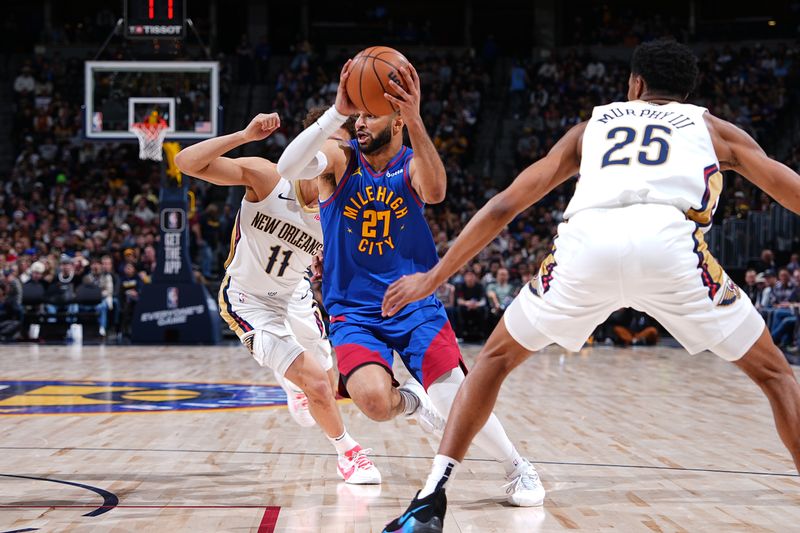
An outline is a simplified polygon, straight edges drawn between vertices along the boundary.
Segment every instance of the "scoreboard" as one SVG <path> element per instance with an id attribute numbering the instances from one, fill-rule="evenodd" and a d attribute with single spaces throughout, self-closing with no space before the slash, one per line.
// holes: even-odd
<path id="1" fill-rule="evenodd" d="M 179 39 L 185 37 L 186 7 L 186 0 L 124 0 L 124 12 L 125 18 L 124 22 L 125 32 L 125 37 L 130 38 L 160 39 L 167 38 L 174 38 Z"/>

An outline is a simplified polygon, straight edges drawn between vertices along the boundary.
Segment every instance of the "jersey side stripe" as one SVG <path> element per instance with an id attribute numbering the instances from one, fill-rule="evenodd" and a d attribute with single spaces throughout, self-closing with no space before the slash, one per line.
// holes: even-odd
<path id="1" fill-rule="evenodd" d="M 241 237 L 240 225 L 240 221 L 241 209 L 237 213 L 234 224 L 231 234 L 230 245 L 229 253 L 223 267 L 227 269 L 231 262 L 232 262 L 235 255 L 236 248 Z"/>
<path id="2" fill-rule="evenodd" d="M 411 195 L 419 207 L 423 207 L 424 204 L 413 187 L 411 182 L 410 173 L 410 163 L 411 159 L 408 159 L 404 165 L 404 181 L 406 185 L 409 190 Z"/>
<path id="3" fill-rule="evenodd" d="M 688 218 L 703 227 L 709 226 L 712 220 L 714 208 L 721 192 L 723 185 L 723 177 L 716 164 L 708 166 L 704 169 L 705 191 L 702 199 L 701 206 L 697 209 L 689 209 L 686 214 Z"/>
<path id="4" fill-rule="evenodd" d="M 226 275 L 221 286 L 219 297 L 220 315 L 234 332 L 240 337 L 254 329 L 252 325 L 236 314 L 232 307 L 228 294 L 231 279 L 229 275 Z"/>

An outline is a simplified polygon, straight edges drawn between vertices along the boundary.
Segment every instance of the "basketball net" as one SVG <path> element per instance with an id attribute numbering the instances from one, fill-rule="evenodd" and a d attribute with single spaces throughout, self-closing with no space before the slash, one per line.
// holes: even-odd
<path id="1" fill-rule="evenodd" d="M 162 148 L 168 127 L 167 122 L 163 119 L 159 118 L 156 122 L 152 122 L 148 119 L 142 122 L 135 123 L 131 126 L 131 130 L 138 138 L 140 148 L 139 157 L 142 160 L 162 161 Z"/>

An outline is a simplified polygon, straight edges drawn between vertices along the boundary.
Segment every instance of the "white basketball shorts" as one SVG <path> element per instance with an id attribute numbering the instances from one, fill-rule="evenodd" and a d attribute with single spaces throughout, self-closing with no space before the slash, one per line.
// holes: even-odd
<path id="1" fill-rule="evenodd" d="M 319 309 L 316 304 L 308 280 L 303 280 L 288 300 L 284 298 L 271 299 L 253 296 L 242 290 L 230 276 L 224 276 L 218 300 L 222 317 L 259 364 L 270 368 L 282 376 L 300 354 L 306 352 L 315 358 L 326 372 L 333 366 L 330 346 Z"/>
<path id="2" fill-rule="evenodd" d="M 748 298 L 728 276 L 709 252 L 701 230 L 675 207 L 657 204 L 638 204 L 626 207 L 609 209 L 594 209 L 578 212 L 567 222 L 560 224 L 553 251 L 542 263 L 537 276 L 520 293 L 504 314 L 505 324 L 513 339 L 534 352 L 554 342 L 573 352 L 579 350 L 598 325 L 618 308 L 629 307 L 645 312 L 662 324 L 692 355 L 707 349 L 730 361 L 740 359 L 764 331 L 765 323 Z"/>

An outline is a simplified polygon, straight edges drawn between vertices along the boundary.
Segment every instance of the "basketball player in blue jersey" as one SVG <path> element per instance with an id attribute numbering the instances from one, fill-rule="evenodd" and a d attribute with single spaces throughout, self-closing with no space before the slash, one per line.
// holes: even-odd
<path id="1" fill-rule="evenodd" d="M 347 96 L 345 88 L 350 62 L 343 67 L 335 105 L 290 143 L 278 162 L 278 170 L 283 176 L 319 175 L 320 206 L 324 238 L 323 300 L 330 315 L 330 338 L 336 352 L 343 390 L 366 415 L 376 421 L 388 420 L 398 415 L 414 416 L 428 429 L 442 427 L 438 412 L 447 414 L 465 374 L 460 351 L 442 304 L 432 296 L 418 301 L 391 318 L 381 316 L 382 297 L 389 284 L 406 275 L 427 271 L 438 262 L 435 246 L 424 216 L 424 204 L 442 202 L 446 192 L 445 169 L 420 117 L 420 82 L 414 67 L 403 68 L 398 72 L 406 89 L 392 81 L 397 97 L 385 95 L 397 110 L 392 115 L 374 116 L 357 110 Z M 545 493 L 534 467 L 516 451 L 496 417 L 492 414 L 476 440 L 480 448 L 503 465 L 506 471 L 508 502 L 520 506 L 541 505 Z M 356 139 L 345 144 L 327 139 L 352 114 L 357 114 Z M 398 388 L 392 373 L 393 351 L 397 351 L 413 378 Z M 412 148 L 402 145 L 404 127 L 408 132 Z"/>

